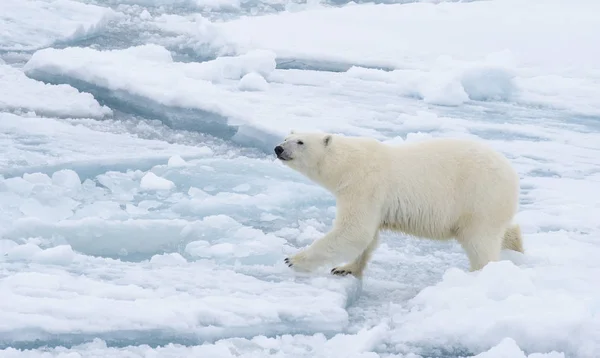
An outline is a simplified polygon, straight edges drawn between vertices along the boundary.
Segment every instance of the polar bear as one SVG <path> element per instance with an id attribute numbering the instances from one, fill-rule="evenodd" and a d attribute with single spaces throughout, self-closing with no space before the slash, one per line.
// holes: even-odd
<path id="1" fill-rule="evenodd" d="M 311 271 L 325 264 L 337 265 L 344 261 L 348 264 L 331 269 L 333 275 L 353 275 L 360 279 L 373 251 L 377 245 L 380 230 L 398 231 L 412 236 L 438 240 L 456 239 L 467 254 L 471 271 L 478 271 L 489 262 L 498 260 L 502 248 L 524 252 L 519 225 L 511 223 L 518 209 L 519 177 L 506 158 L 478 141 L 446 138 L 390 145 L 371 138 L 345 136 L 318 132 L 296 133 L 292 132 L 273 150 L 280 161 L 330 191 L 336 197 L 336 216 L 332 230 L 305 249 L 285 259 L 287 265 L 298 271 Z"/>

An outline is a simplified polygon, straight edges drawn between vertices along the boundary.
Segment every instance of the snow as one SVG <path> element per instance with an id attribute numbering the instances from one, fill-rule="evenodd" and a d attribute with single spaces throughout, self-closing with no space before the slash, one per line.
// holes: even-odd
<path id="1" fill-rule="evenodd" d="M 7 272 L 2 284 L 3 295 L 0 331 L 4 339 L 11 337 L 15 343 L 35 338 L 44 339 L 51 335 L 77 333 L 83 337 L 103 336 L 112 331 L 126 332 L 120 339 L 133 340 L 145 331 L 170 339 L 210 340 L 243 334 L 255 325 L 267 334 L 279 333 L 287 322 L 304 322 L 300 331 L 317 329 L 327 331 L 338 330 L 348 318 L 343 306 L 346 299 L 340 284 L 323 287 L 310 282 L 297 283 L 290 279 L 273 283 L 201 262 L 188 262 L 180 256 L 161 255 L 143 263 L 130 263 L 79 255 L 66 246 L 58 246 L 44 250 L 31 244 L 27 249 L 18 246 L 5 253 L 3 265 Z M 23 273 L 22 264 L 26 264 L 30 267 Z M 248 300 L 254 302 L 250 310 L 247 304 Z M 302 296 L 297 291 L 306 291 Z"/>
<path id="2" fill-rule="evenodd" d="M 64 121 L 54 118 L 20 116 L 8 113 L 0 113 L 0 149 L 4 155 L 0 159 L 0 174 L 11 175 L 44 170 L 70 169 L 77 168 L 78 173 L 93 176 L 112 168 L 148 168 L 157 163 L 165 161 L 175 153 L 185 153 L 196 157 L 212 154 L 211 150 L 205 146 L 193 146 L 173 144 L 158 140 L 148 140 L 122 133 L 113 133 L 94 130 L 86 126 L 88 120 L 84 119 L 80 120 Z"/>
<path id="3" fill-rule="evenodd" d="M 257 51 L 231 58 L 219 58 L 215 60 L 201 63 L 181 63 L 173 61 L 168 50 L 158 45 L 145 45 L 122 50 L 99 51 L 87 48 L 46 49 L 36 52 L 23 69 L 31 77 L 49 81 L 58 77 L 58 80 L 67 82 L 82 81 L 90 86 L 113 92 L 119 97 L 115 99 L 131 107 L 145 107 L 175 128 L 192 129 L 198 125 L 213 129 L 208 133 L 243 144 L 248 142 L 248 136 L 252 136 L 251 140 L 261 140 L 252 132 L 259 131 L 264 138 L 257 146 L 264 149 L 270 146 L 280 132 L 270 129 L 268 125 L 252 119 L 253 114 L 251 110 L 257 111 L 256 104 L 251 98 L 238 91 L 233 91 L 217 84 L 226 84 L 231 80 L 239 80 L 246 74 L 253 72 L 267 74 L 275 70 L 274 54 L 268 51 Z M 172 108 L 193 110 L 191 117 L 179 116 L 170 119 L 165 112 Z M 116 66 L 117 63 L 128 63 L 128 66 Z M 81 67 L 81 61 L 86 63 L 85 67 Z M 146 75 L 154 72 L 154 76 Z"/>
<path id="4" fill-rule="evenodd" d="M 101 118 L 112 115 L 112 110 L 106 106 L 101 106 L 91 94 L 79 91 L 68 85 L 56 85 L 46 84 L 30 79 L 19 69 L 6 65 L 0 64 L 0 110 L 17 113 L 22 112 L 33 112 L 39 115 L 62 117 L 82 117 Z"/>
<path id="5" fill-rule="evenodd" d="M 238 84 L 238 88 L 243 91 L 264 91 L 268 89 L 268 82 L 259 74 L 255 72 L 251 72 L 243 76 L 240 80 Z"/>
<path id="6" fill-rule="evenodd" d="M 168 161 L 168 166 L 171 167 L 181 167 L 186 166 L 187 163 L 186 162 L 180 155 L 175 155 L 171 157 L 170 157 Z"/>
<path id="7" fill-rule="evenodd" d="M 591 0 L 562 1 L 548 0 L 429 1 L 388 4 L 277 1 L 185 0 L 4 0 L 0 18 L 0 304 L 0 356 L 5 357 L 374 357 L 594 358 L 600 349 L 600 243 L 600 196 L 600 70 L 598 2 Z M 327 233 L 335 216 L 335 200 L 328 192 L 277 162 L 271 148 L 292 129 L 328 131 L 371 136 L 390 143 L 422 141 L 438 137 L 478 138 L 507 155 L 521 176 L 521 205 L 517 219 L 524 233 L 525 254 L 502 252 L 502 259 L 477 272 L 468 272 L 468 261 L 458 243 L 425 240 L 386 233 L 362 279 L 331 276 L 327 266 L 312 274 L 293 273 L 282 259 Z"/>
<path id="8" fill-rule="evenodd" d="M 151 172 L 149 172 L 143 176 L 140 183 L 140 188 L 144 190 L 168 190 L 173 189 L 175 185 L 172 181 L 162 178 Z"/>
<path id="9" fill-rule="evenodd" d="M 591 45 L 600 31 L 600 23 L 595 15 L 600 9 L 600 3 L 593 0 L 577 0 L 567 6 L 561 1 L 532 0 L 525 3 L 519 0 L 488 1 L 394 4 L 362 4 L 337 8 L 318 6 L 303 11 L 287 12 L 262 16 L 244 16 L 237 20 L 214 24 L 215 31 L 240 53 L 255 49 L 267 49 L 275 52 L 281 60 L 312 63 L 319 67 L 330 64 L 339 68 L 354 65 L 395 69 L 400 81 L 413 80 L 416 76 L 427 86 L 441 87 L 440 92 L 449 91 L 449 98 L 440 104 L 460 104 L 467 97 L 458 89 L 462 71 L 473 71 L 482 66 L 493 66 L 491 70 L 515 72 L 517 88 L 524 91 L 517 101 L 577 110 L 581 113 L 599 115 L 600 107 L 586 99 L 599 95 L 600 81 L 600 48 Z M 505 84 L 505 74 L 498 78 L 483 77 L 479 81 L 499 80 Z M 446 85 L 435 85 L 445 76 Z M 435 93 L 433 103 L 438 103 Z"/>
<path id="10" fill-rule="evenodd" d="M 0 51 L 23 51 L 34 50 L 62 42 L 75 41 L 92 36 L 106 29 L 110 22 L 118 17 L 118 13 L 108 8 L 69 0 L 3 0 L 0 16 Z"/>

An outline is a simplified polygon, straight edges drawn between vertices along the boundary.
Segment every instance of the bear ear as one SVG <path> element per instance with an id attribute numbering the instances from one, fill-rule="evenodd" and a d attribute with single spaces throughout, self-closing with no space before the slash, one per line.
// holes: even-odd
<path id="1" fill-rule="evenodd" d="M 289 134 L 294 134 L 297 132 L 293 129 L 291 129 Z"/>
<path id="2" fill-rule="evenodd" d="M 326 135 L 323 140 L 325 146 L 328 146 L 330 144 L 332 137 L 331 135 Z"/>

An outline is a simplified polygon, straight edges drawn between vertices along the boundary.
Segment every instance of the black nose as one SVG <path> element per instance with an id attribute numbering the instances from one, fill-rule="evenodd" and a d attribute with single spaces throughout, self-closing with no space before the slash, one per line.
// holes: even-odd
<path id="1" fill-rule="evenodd" d="M 283 153 L 284 149 L 283 150 L 282 146 L 276 146 L 274 149 L 274 150 L 276 154 L 277 155 L 281 155 L 279 154 Z"/>

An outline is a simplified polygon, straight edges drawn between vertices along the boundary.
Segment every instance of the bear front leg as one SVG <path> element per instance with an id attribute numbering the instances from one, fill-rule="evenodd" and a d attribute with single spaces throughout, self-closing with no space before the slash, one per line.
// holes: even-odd
<path id="1" fill-rule="evenodd" d="M 366 249 L 354 260 L 348 264 L 331 269 L 331 273 L 334 275 L 343 276 L 350 274 L 358 278 L 362 278 L 363 272 L 372 255 L 372 252 L 377 248 L 379 239 L 379 234 L 377 233 L 372 240 Z"/>
<path id="2" fill-rule="evenodd" d="M 307 248 L 289 257 L 284 260 L 288 266 L 297 271 L 309 272 L 329 263 L 341 261 L 340 256 L 348 258 L 352 254 L 346 253 L 351 250 L 353 254 L 351 259 L 361 254 L 361 249 L 349 250 L 346 240 L 349 234 L 346 230 L 342 230 L 335 228 L 333 230 L 320 239 L 314 242 Z"/>
<path id="3" fill-rule="evenodd" d="M 338 202 L 338 214 L 334 226 L 331 231 L 321 238 L 312 243 L 309 247 L 285 259 L 285 263 L 294 270 L 307 272 L 312 271 L 326 264 L 336 264 L 356 260 L 367 250 L 378 230 L 379 224 L 372 208 L 365 208 L 363 211 L 351 206 L 349 210 Z"/>

